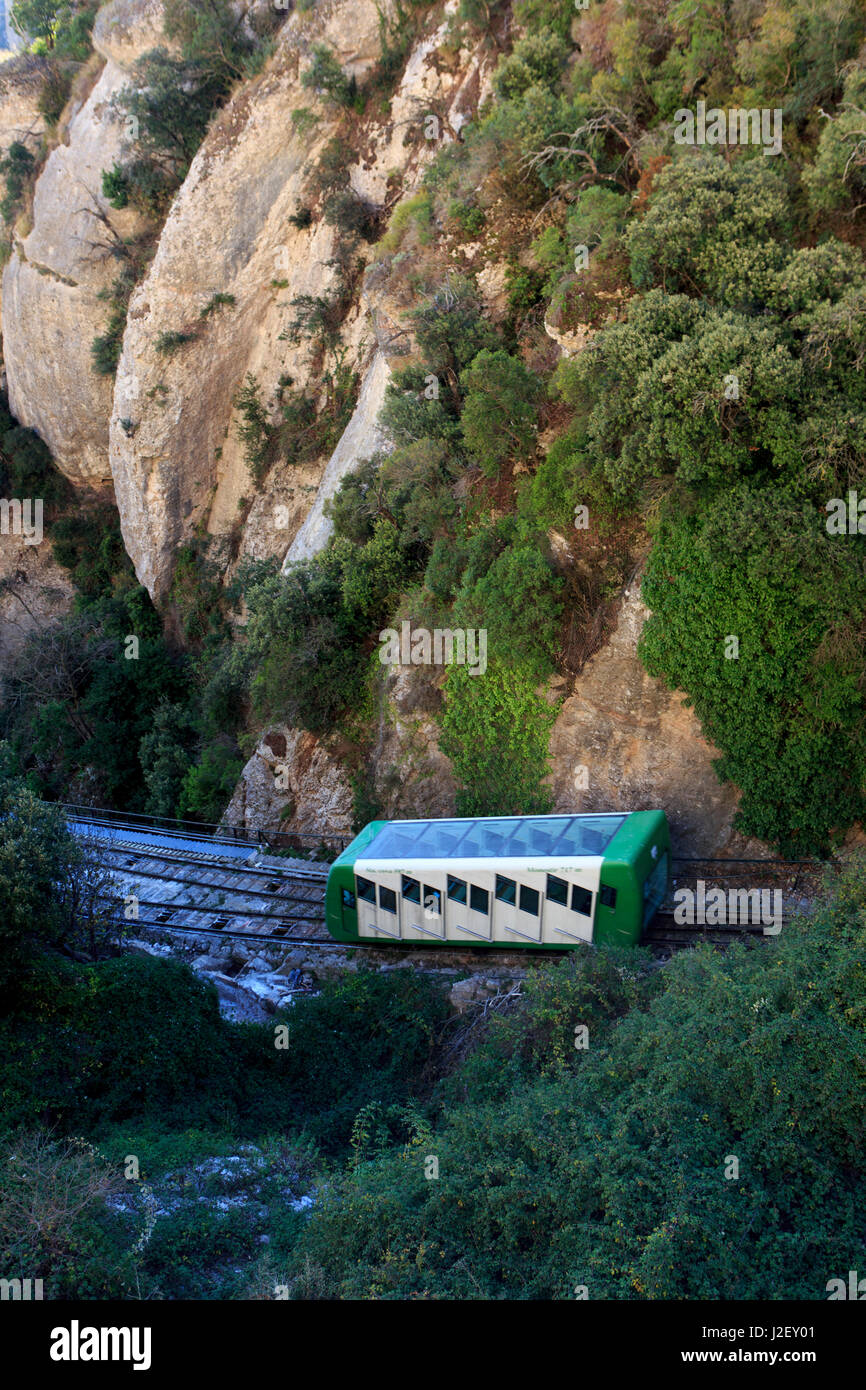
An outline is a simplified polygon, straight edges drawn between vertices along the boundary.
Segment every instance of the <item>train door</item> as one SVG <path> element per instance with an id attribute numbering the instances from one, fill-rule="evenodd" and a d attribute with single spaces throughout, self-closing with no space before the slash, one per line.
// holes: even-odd
<path id="1" fill-rule="evenodd" d="M 501 941 L 516 940 L 540 942 L 542 925 L 542 899 L 539 885 L 523 882 L 506 875 L 496 874 L 494 928 L 496 939 Z"/>
<path id="2" fill-rule="evenodd" d="M 403 939 L 430 939 L 443 940 L 445 936 L 445 921 L 441 888 L 434 883 L 424 881 L 435 876 L 431 874 L 419 878 L 409 875 L 401 874 L 401 914 Z"/>
<path id="3" fill-rule="evenodd" d="M 400 874 L 378 871 L 375 881 L 356 873 L 356 891 L 358 911 L 358 926 L 359 936 L 366 939 L 400 939 Z"/>
<path id="4" fill-rule="evenodd" d="M 590 889 L 548 872 L 546 879 L 544 910 L 544 939 L 546 944 L 566 945 L 571 941 L 592 941 L 593 935 L 594 896 Z"/>
<path id="5" fill-rule="evenodd" d="M 493 912 L 493 936 L 499 942 L 514 940 L 512 933 L 517 924 L 517 881 L 510 876 L 497 873 L 495 877 Z"/>
<path id="6" fill-rule="evenodd" d="M 493 874 L 471 870 L 471 877 L 461 874 L 448 874 L 446 883 L 445 918 L 447 939 L 454 941 L 490 941 L 492 937 Z"/>

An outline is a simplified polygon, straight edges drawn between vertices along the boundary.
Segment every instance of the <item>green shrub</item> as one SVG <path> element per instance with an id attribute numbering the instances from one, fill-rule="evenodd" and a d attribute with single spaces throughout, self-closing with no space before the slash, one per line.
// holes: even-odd
<path id="1" fill-rule="evenodd" d="M 285 575 L 273 574 L 251 585 L 246 595 L 250 617 L 246 630 L 246 658 L 253 673 L 250 690 L 256 712 L 267 719 L 284 718 L 321 733 L 358 697 L 363 677 L 358 650 L 372 629 L 383 622 L 400 593 L 409 569 L 392 523 L 380 521 L 367 544 L 361 547 L 341 538 L 313 560 L 297 564 Z"/>
<path id="2" fill-rule="evenodd" d="M 506 463 L 525 457 L 535 449 L 537 405 L 541 382 L 518 361 L 502 349 L 494 351 L 484 349 L 475 356 L 469 366 L 461 372 L 460 383 L 466 397 L 460 421 L 463 439 L 470 454 L 488 477 L 495 477 Z"/>
<path id="3" fill-rule="evenodd" d="M 607 188 L 595 186 L 582 191 L 575 207 L 570 211 L 566 225 L 566 236 L 570 246 L 585 245 L 591 253 L 603 258 L 609 256 L 619 242 L 624 230 L 628 203 L 627 196 Z"/>
<path id="4" fill-rule="evenodd" d="M 67 795 L 71 780 L 85 771 L 91 796 L 99 803 L 142 810 L 143 782 L 137 751 L 161 697 L 177 700 L 188 696 L 186 664 L 166 644 L 158 617 L 145 590 L 130 580 L 128 569 L 120 573 L 116 592 L 80 603 L 78 611 L 61 617 L 49 628 L 30 637 L 4 671 L 4 695 L 0 718 L 0 735 L 12 739 L 41 793 L 55 800 Z M 111 567 L 113 542 L 108 541 L 106 555 L 85 556 L 82 562 L 94 582 Z M 129 635 L 138 638 L 137 659 L 127 659 Z M 76 552 L 82 540 L 79 534 L 70 545 Z"/>
<path id="5" fill-rule="evenodd" d="M 440 288 L 428 301 L 410 314 L 419 349 L 432 372 L 438 375 L 451 374 L 458 375 L 483 350 L 494 350 L 498 345 L 496 331 L 484 320 L 481 302 L 472 283 L 460 277 L 454 277 Z"/>
<path id="6" fill-rule="evenodd" d="M 861 1082 L 864 873 L 860 863 L 836 910 L 831 902 L 811 921 L 786 928 L 779 940 L 756 949 L 684 951 L 662 971 L 645 977 L 645 963 L 589 951 L 533 973 L 523 1016 L 506 1019 L 449 1083 L 450 1103 L 432 1132 L 389 1144 L 329 1184 L 291 1258 L 290 1272 L 312 1266 L 330 1297 L 393 1299 L 573 1299 L 579 1286 L 600 1300 L 827 1298 L 827 1277 L 856 1267 L 866 1231 L 860 1200 L 863 1130 Z M 427 1180 L 427 1155 L 438 1158 L 438 1181 Z M 574 1047 L 579 1024 L 588 1026 L 588 1047 Z M 730 1156 L 738 1157 L 738 1178 L 730 1180 Z"/>
<path id="7" fill-rule="evenodd" d="M 323 216 L 326 223 L 335 227 L 346 237 L 361 237 L 368 241 L 374 239 L 378 215 L 375 209 L 350 188 L 346 188 L 333 193 L 326 201 L 323 208 Z"/>
<path id="8" fill-rule="evenodd" d="M 72 87 L 71 75 L 67 70 L 63 70 L 55 64 L 51 64 L 39 95 L 38 108 L 50 128 L 56 126 L 68 99 Z"/>
<path id="9" fill-rule="evenodd" d="M 219 823 L 231 798 L 244 765 L 244 761 L 233 738 L 225 734 L 204 750 L 198 763 L 188 768 L 181 783 L 177 814 L 182 819 L 199 820 L 210 824 Z"/>
<path id="10" fill-rule="evenodd" d="M 499 97 L 505 100 L 514 100 L 523 96 L 527 89 L 537 84 L 552 88 L 558 83 L 569 52 L 568 43 L 556 32 L 544 33 L 530 33 L 516 42 L 510 54 L 500 59 L 494 75 L 494 87 Z"/>
<path id="11" fill-rule="evenodd" d="M 106 1197 L 119 1195 L 125 1185 L 122 1170 L 103 1161 L 94 1148 L 78 1139 L 63 1139 L 41 1129 L 17 1131 L 0 1140 L 0 1266 L 8 1276 L 24 1270 L 26 1278 L 42 1280 L 45 1299 L 106 1299 L 135 1297 L 134 1260 L 129 1252 L 134 1238 L 123 1229 L 123 1222 L 105 1208 Z"/>
<path id="12" fill-rule="evenodd" d="M 108 593 L 134 587 L 136 582 L 133 568 L 124 546 L 116 508 L 110 503 L 100 503 L 86 509 L 74 509 L 52 521 L 50 537 L 53 555 L 56 561 L 67 569 L 78 592 L 86 601 L 93 601 Z"/>
<path id="13" fill-rule="evenodd" d="M 214 315 L 220 308 L 228 306 L 234 307 L 236 300 L 234 294 L 218 292 L 213 294 L 208 302 L 200 312 L 199 317 L 202 319 L 206 319 Z"/>
<path id="14" fill-rule="evenodd" d="M 13 221 L 23 194 L 36 168 L 36 161 L 26 145 L 19 141 L 12 141 L 6 154 L 0 162 L 0 173 L 5 178 L 6 190 L 0 206 L 0 211 L 7 225 Z"/>
<path id="15" fill-rule="evenodd" d="M 311 193 L 316 196 L 332 192 L 336 189 L 348 187 L 349 181 L 349 170 L 353 160 L 351 147 L 340 137 L 335 135 L 329 139 L 323 148 L 316 163 L 311 172 L 309 181 Z"/>
<path id="16" fill-rule="evenodd" d="M 486 217 L 482 208 L 456 199 L 449 204 L 448 215 L 451 220 L 457 223 L 464 235 L 468 237 L 474 237 L 480 234 L 486 224 Z"/>
<path id="17" fill-rule="evenodd" d="M 139 749 L 139 757 L 148 794 L 144 813 L 161 817 L 173 817 L 177 812 L 185 779 L 190 769 L 191 751 L 195 742 L 196 730 L 188 710 L 182 705 L 163 700 L 156 709 L 150 730 L 142 739 Z"/>
<path id="18" fill-rule="evenodd" d="M 391 215 L 386 232 L 380 239 L 376 249 L 377 258 L 395 254 L 399 249 L 405 235 L 411 225 L 416 229 L 419 241 L 423 244 L 427 244 L 432 240 L 433 222 L 433 205 L 429 193 L 423 191 L 398 202 Z"/>
<path id="19" fill-rule="evenodd" d="M 262 481 L 273 459 L 274 430 L 267 411 L 259 398 L 259 389 L 257 379 L 252 373 L 248 373 L 235 395 L 233 403 L 241 418 L 237 425 L 237 432 L 244 445 L 245 457 L 251 476 L 257 484 Z"/>
<path id="20" fill-rule="evenodd" d="M 841 108 L 822 128 L 814 162 L 803 169 L 803 178 L 812 206 L 818 211 L 825 214 L 844 208 L 852 201 L 862 203 L 866 180 L 866 151 L 863 144 L 863 110 L 866 103 L 866 73 L 856 67 L 847 75 Z"/>
<path id="21" fill-rule="evenodd" d="M 327 44 L 319 43 L 313 46 L 311 65 L 302 76 L 302 85 L 324 95 L 337 104 L 348 107 L 355 105 L 358 97 L 358 88 L 356 79 L 346 74 L 340 65 L 333 51 Z"/>
<path id="22" fill-rule="evenodd" d="M 291 1030 L 281 1102 L 296 1129 L 303 1127 L 326 1152 L 338 1153 L 348 1148 L 353 1122 L 360 1109 L 374 1100 L 386 1106 L 402 1102 L 410 1095 L 430 1057 L 435 1033 L 449 1011 L 443 990 L 426 975 L 408 971 L 381 973 L 364 970 L 324 982 L 318 996 L 298 999 L 291 1009 Z"/>
<path id="23" fill-rule="evenodd" d="M 155 351 L 161 355 L 174 355 L 181 347 L 194 340 L 197 336 L 196 332 L 174 331 L 160 331 L 155 341 Z"/>
<path id="24" fill-rule="evenodd" d="M 799 858 L 824 851 L 863 815 L 866 778 L 863 705 L 866 671 L 858 633 L 866 618 L 866 562 L 859 537 L 827 535 L 826 515 L 779 488 L 753 489 L 741 484 L 695 515 L 672 515 L 660 527 L 644 578 L 644 599 L 654 613 L 644 629 L 640 651 L 648 670 L 689 695 L 707 737 L 720 748 L 719 777 L 733 781 L 742 793 L 735 824 L 744 833 L 779 846 L 783 855 Z"/>
<path id="25" fill-rule="evenodd" d="M 505 663 L 493 655 L 484 674 L 470 675 L 467 667 L 455 666 L 449 668 L 445 683 L 446 703 L 442 720 L 441 750 L 451 759 L 460 787 L 457 796 L 457 813 L 464 816 L 484 815 L 545 814 L 552 808 L 552 797 L 542 781 L 548 775 L 547 744 L 555 712 L 537 693 L 537 679 L 528 668 Z"/>
<path id="26" fill-rule="evenodd" d="M 518 664 L 535 671 L 540 681 L 552 671 L 557 630 L 562 618 L 562 580 L 555 575 L 552 566 L 539 547 L 539 538 L 519 536 L 491 561 L 483 574 L 476 576 L 469 565 L 455 600 L 455 617 L 461 625 L 485 627 L 491 649 L 505 664 Z"/>
<path id="27" fill-rule="evenodd" d="M 4 496 L 41 498 L 47 507 L 61 506 L 70 502 L 73 494 L 69 483 L 57 468 L 45 443 L 35 431 L 17 424 L 8 407 L 8 399 L 5 392 L 0 392 L 0 485 Z M 52 537 L 55 524 L 52 520 Z"/>
<path id="28" fill-rule="evenodd" d="M 136 282 L 136 271 L 134 263 L 130 260 L 115 279 L 110 288 L 99 291 L 97 297 L 110 305 L 111 309 L 106 332 L 93 340 L 91 347 L 92 370 L 101 375 L 115 375 L 121 352 L 129 301 Z"/>

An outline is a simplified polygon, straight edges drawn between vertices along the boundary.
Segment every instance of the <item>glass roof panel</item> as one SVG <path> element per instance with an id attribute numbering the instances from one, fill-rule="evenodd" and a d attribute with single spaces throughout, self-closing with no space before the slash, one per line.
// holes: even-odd
<path id="1" fill-rule="evenodd" d="M 564 855 L 574 856 L 602 854 L 626 819 L 625 813 L 564 816 L 480 818 L 470 820 L 394 821 L 383 827 L 362 853 L 362 859 L 449 858 L 498 858 Z"/>

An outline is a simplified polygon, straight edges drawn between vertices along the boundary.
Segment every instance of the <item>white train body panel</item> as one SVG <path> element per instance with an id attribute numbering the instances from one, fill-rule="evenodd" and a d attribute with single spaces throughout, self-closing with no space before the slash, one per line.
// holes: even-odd
<path id="1" fill-rule="evenodd" d="M 500 944 L 565 946 L 592 939 L 603 855 L 568 858 L 561 856 L 523 858 L 423 858 L 396 863 L 393 859 L 358 859 L 355 863 L 359 936 L 366 940 L 471 943 L 488 941 Z"/>

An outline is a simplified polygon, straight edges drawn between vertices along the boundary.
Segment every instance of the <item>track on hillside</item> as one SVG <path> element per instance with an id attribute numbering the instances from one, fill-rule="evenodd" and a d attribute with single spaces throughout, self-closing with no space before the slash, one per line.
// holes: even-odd
<path id="1" fill-rule="evenodd" d="M 329 950 L 346 948 L 329 937 L 325 924 L 324 896 L 329 864 L 264 855 L 254 843 L 135 825 L 108 812 L 70 815 L 70 827 L 77 835 L 98 845 L 106 867 L 115 874 L 125 893 L 134 892 L 138 913 L 135 926 L 172 934 L 254 938 L 262 943 Z M 682 949 L 703 941 L 719 946 L 774 937 L 761 922 L 681 923 L 673 917 L 677 889 L 720 888 L 725 892 L 760 889 L 782 893 L 781 931 L 817 888 L 824 866 L 814 861 L 677 858 L 672 861 L 672 890 L 643 936 L 644 945 L 668 951 Z M 413 942 L 392 946 L 360 946 L 366 951 L 384 951 L 389 958 L 436 954 L 444 960 L 455 954 L 490 962 L 496 957 L 522 958 L 528 948 L 493 948 L 451 943 L 441 946 Z"/>

